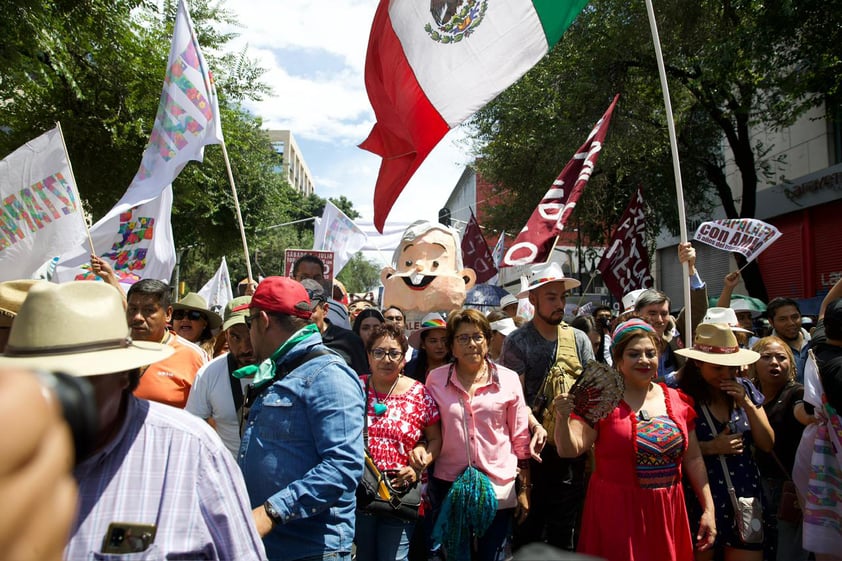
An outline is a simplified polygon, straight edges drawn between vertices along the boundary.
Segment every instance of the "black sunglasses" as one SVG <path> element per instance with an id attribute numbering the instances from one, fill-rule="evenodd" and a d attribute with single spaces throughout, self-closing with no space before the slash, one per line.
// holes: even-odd
<path id="1" fill-rule="evenodd" d="M 172 311 L 172 320 L 182 320 L 186 318 L 193 321 L 197 321 L 205 317 L 203 313 L 195 310 L 184 310 L 181 309 Z"/>

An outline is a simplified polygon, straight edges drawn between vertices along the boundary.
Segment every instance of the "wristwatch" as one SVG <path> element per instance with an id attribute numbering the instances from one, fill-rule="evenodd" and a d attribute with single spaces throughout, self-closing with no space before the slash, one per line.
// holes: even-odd
<path id="1" fill-rule="evenodd" d="M 263 506 L 269 518 L 272 520 L 273 524 L 282 524 L 283 520 L 280 514 L 270 502 L 266 501 Z"/>

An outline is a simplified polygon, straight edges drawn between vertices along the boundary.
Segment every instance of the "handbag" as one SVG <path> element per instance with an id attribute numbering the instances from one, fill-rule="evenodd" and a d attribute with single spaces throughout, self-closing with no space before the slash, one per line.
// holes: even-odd
<path id="1" fill-rule="evenodd" d="M 371 457 L 368 442 L 368 401 L 370 377 L 366 380 L 366 400 L 363 437 L 364 437 L 364 467 L 363 476 L 356 490 L 357 508 L 362 511 L 376 515 L 385 515 L 395 517 L 402 520 L 412 522 L 417 520 L 419 516 L 419 510 L 422 500 L 420 487 L 417 482 L 397 488 L 391 484 L 391 472 L 379 470 Z"/>
<path id="2" fill-rule="evenodd" d="M 802 514 L 801 506 L 794 483 L 789 473 L 773 450 L 771 454 L 784 476 L 784 480 L 781 489 L 780 501 L 776 515 L 777 520 L 784 521 L 798 526 L 802 520 Z"/>
<path id="3" fill-rule="evenodd" d="M 746 544 L 753 544 L 762 543 L 764 537 L 762 511 L 762 505 L 759 497 L 738 497 L 733 486 L 724 456 L 720 454 L 719 457 L 734 512 L 734 523 L 742 542 Z M 702 409 L 714 437 L 718 435 L 714 424 L 707 406 L 703 404 Z"/>

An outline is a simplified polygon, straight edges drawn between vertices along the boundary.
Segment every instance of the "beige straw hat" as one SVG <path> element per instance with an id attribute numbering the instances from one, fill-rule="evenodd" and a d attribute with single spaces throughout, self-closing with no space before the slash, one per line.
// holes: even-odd
<path id="1" fill-rule="evenodd" d="M 61 371 L 76 376 L 93 376 L 129 370 L 157 362 L 171 355 L 174 351 L 171 347 L 158 343 L 132 341 L 121 296 L 115 288 L 104 283 L 91 281 L 76 281 L 63 284 L 37 283 L 31 288 L 14 321 L 5 352 L 0 358 L 0 367 L 10 366 Z"/>
<path id="2" fill-rule="evenodd" d="M 694 341 L 692 348 L 675 350 L 676 354 L 704 362 L 725 366 L 740 366 L 752 364 L 758 360 L 760 356 L 757 352 L 739 347 L 736 338 L 729 325 L 725 324 L 702 323 L 697 326 Z"/>

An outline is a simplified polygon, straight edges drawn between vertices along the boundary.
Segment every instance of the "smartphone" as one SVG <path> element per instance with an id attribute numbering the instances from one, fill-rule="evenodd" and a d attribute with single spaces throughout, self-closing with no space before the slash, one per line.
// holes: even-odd
<path id="1" fill-rule="evenodd" d="M 109 526 L 103 541 L 102 549 L 102 553 L 126 553 L 143 552 L 153 543 L 156 533 L 156 525 L 152 524 L 140 524 L 134 523 L 112 522 Z"/>

